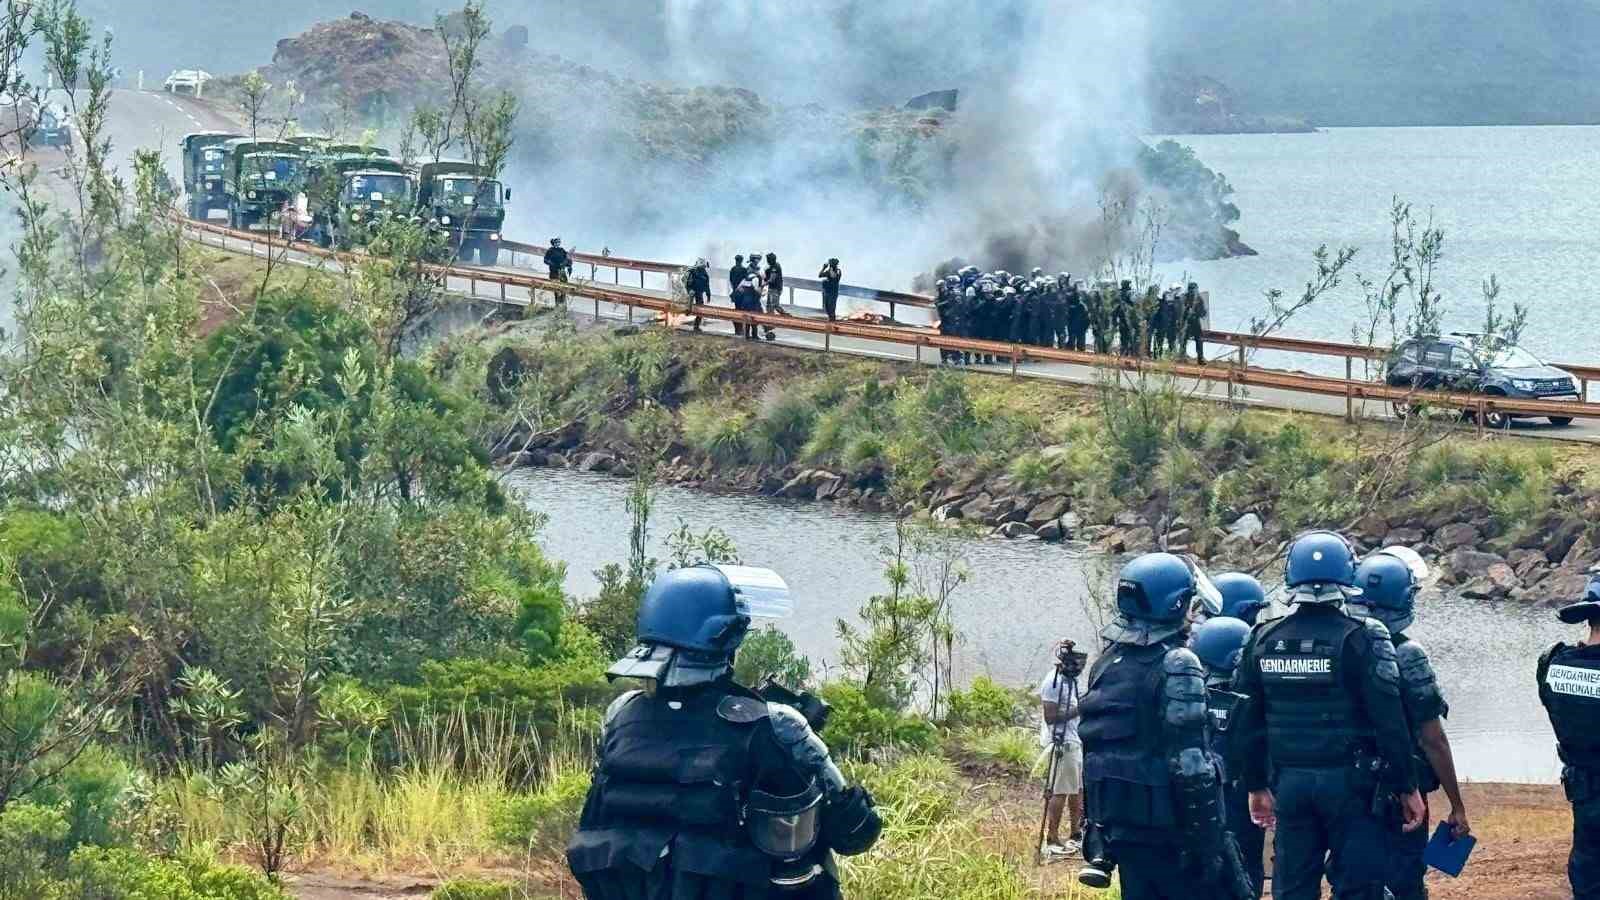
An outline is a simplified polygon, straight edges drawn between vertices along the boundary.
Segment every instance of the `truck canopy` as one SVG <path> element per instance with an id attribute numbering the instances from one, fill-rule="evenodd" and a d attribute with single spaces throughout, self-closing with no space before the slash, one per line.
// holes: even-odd
<path id="1" fill-rule="evenodd" d="M 300 147 L 291 142 L 251 140 L 246 138 L 228 141 L 224 146 L 226 155 L 227 174 L 230 180 L 236 181 L 243 175 L 255 174 L 242 171 L 244 161 L 253 156 L 272 156 L 293 158 L 303 165 L 306 156 Z M 276 180 L 276 170 L 270 173 L 262 172 L 271 180 Z"/>
<path id="2" fill-rule="evenodd" d="M 386 148 L 370 145 L 354 143 L 339 143 L 327 146 L 324 152 L 331 157 L 340 158 L 347 157 L 374 158 L 391 158 L 391 152 Z"/>

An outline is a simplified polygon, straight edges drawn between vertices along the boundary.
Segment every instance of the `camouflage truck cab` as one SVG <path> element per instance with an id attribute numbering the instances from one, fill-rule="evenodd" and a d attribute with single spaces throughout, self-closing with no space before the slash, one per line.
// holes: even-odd
<path id="1" fill-rule="evenodd" d="M 306 156 L 297 144 L 281 141 L 259 141 L 241 138 L 224 143 L 224 183 L 230 228 L 242 229 L 267 219 L 305 188 Z"/>
<path id="2" fill-rule="evenodd" d="M 212 210 L 228 208 L 225 189 L 225 143 L 243 136 L 229 132 L 209 131 L 187 134 L 181 141 L 183 184 L 188 200 L 188 215 L 195 219 L 206 219 Z"/>
<path id="3" fill-rule="evenodd" d="M 497 180 L 483 178 L 483 170 L 478 166 L 462 161 L 427 162 L 420 167 L 418 189 L 418 210 L 420 217 L 431 226 L 443 230 L 449 235 L 450 245 L 461 261 L 471 261 L 475 252 L 483 265 L 497 265 L 506 205 L 511 193 Z"/>
<path id="4" fill-rule="evenodd" d="M 313 233 L 322 246 L 352 247 L 364 244 L 373 226 L 384 218 L 397 213 L 410 213 L 414 205 L 415 191 L 413 179 L 400 162 L 383 157 L 351 157 L 322 162 L 318 172 L 316 184 L 308 193 L 308 205 L 314 220 Z"/>

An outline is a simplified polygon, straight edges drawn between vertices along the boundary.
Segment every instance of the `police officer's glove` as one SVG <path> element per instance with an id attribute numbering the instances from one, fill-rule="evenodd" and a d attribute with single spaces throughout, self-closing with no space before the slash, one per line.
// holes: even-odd
<path id="1" fill-rule="evenodd" d="M 882 831 L 883 823 L 870 794 L 858 784 L 830 796 L 823 811 L 821 837 L 824 843 L 840 855 L 849 856 L 864 853 L 874 845 Z"/>

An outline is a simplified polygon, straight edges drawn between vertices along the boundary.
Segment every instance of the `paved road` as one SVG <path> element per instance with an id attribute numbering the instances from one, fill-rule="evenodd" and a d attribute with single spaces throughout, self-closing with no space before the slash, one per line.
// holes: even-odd
<path id="1" fill-rule="evenodd" d="M 108 128 L 119 164 L 129 172 L 134 149 L 160 147 L 173 178 L 181 177 L 181 163 L 176 146 L 183 135 L 193 131 L 238 127 L 206 104 L 164 93 L 121 90 L 114 92 Z M 1340 398 L 1253 387 L 1235 399 L 1250 405 L 1343 416 L 1346 403 Z M 1600 422 L 1580 421 L 1561 429 L 1537 419 L 1515 424 L 1512 433 L 1522 436 L 1600 443 Z M 830 350 L 862 357 L 915 362 L 915 348 L 896 344 L 841 336 L 830 341 Z M 1095 385 L 1104 374 L 1091 367 L 1055 363 L 1030 363 L 1019 367 L 1019 375 L 1065 382 Z M 595 273 L 595 283 L 660 296 L 665 293 L 664 275 L 649 274 L 641 285 L 637 272 L 600 269 Z M 646 314 L 628 308 L 574 298 L 572 309 L 615 319 L 640 318 Z M 1180 389 L 1204 399 L 1227 400 L 1227 385 L 1222 382 L 1181 379 Z M 824 342 L 819 334 L 779 331 L 778 344 L 820 350 Z M 1387 403 L 1361 402 L 1357 413 L 1372 418 L 1392 418 Z M 820 315 L 818 298 L 801 293 L 798 298 L 818 305 L 791 307 L 797 315 Z M 901 308 L 899 315 L 913 324 L 927 323 L 926 310 Z M 525 272 L 538 261 L 512 256 L 513 266 L 498 267 L 505 272 Z M 530 302 L 526 288 L 508 287 L 505 299 L 516 304 Z M 712 322 L 705 326 L 710 335 L 733 336 L 729 323 Z M 451 279 L 450 290 L 464 294 L 475 293 L 469 279 Z M 499 285 L 480 284 L 476 296 L 499 299 Z M 1009 366 L 974 366 L 977 370 L 1009 375 Z M 925 365 L 938 365 L 938 352 L 928 349 L 921 360 Z M 295 256 L 296 261 L 306 264 L 327 264 L 309 257 Z M 551 302 L 547 295 L 533 299 L 542 305 Z M 717 303 L 731 306 L 720 296 Z"/>

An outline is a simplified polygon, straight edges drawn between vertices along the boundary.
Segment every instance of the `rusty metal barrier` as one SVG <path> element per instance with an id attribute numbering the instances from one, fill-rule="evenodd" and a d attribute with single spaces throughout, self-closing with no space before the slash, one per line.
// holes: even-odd
<path id="1" fill-rule="evenodd" d="M 1346 399 L 1346 417 L 1353 419 L 1357 400 L 1448 408 L 1474 413 L 1481 427 L 1488 413 L 1600 420 L 1600 403 L 1517 399 L 1483 395 L 1422 391 L 1366 381 L 1250 367 L 1231 360 L 1227 365 L 1207 365 L 1064 350 L 1021 344 L 948 336 L 926 329 L 750 312 L 706 304 L 689 309 L 668 299 L 620 289 L 466 266 L 428 266 L 431 272 L 468 281 L 475 298 L 479 283 L 499 286 L 498 297 L 482 298 L 515 305 L 526 305 L 520 299 L 507 297 L 506 286 L 528 289 L 532 305 L 534 290 L 580 297 L 601 302 L 660 313 L 724 321 L 749 327 L 766 326 L 821 335 L 825 352 L 831 350 L 833 337 L 850 337 L 914 347 L 914 359 L 920 363 L 925 349 L 962 351 L 1010 358 L 1012 377 L 1019 375 L 1019 366 L 1031 362 L 1056 362 L 1107 370 L 1163 374 L 1227 385 L 1231 397 L 1239 387 L 1256 387 Z M 206 222 L 181 219 L 184 228 L 220 236 L 224 250 L 229 240 L 255 245 L 345 262 L 361 258 L 360 254 L 325 249 L 300 242 L 289 242 L 269 233 L 236 230 Z M 1325 344 L 1301 339 L 1251 337 L 1249 346 L 1291 346 Z"/>

